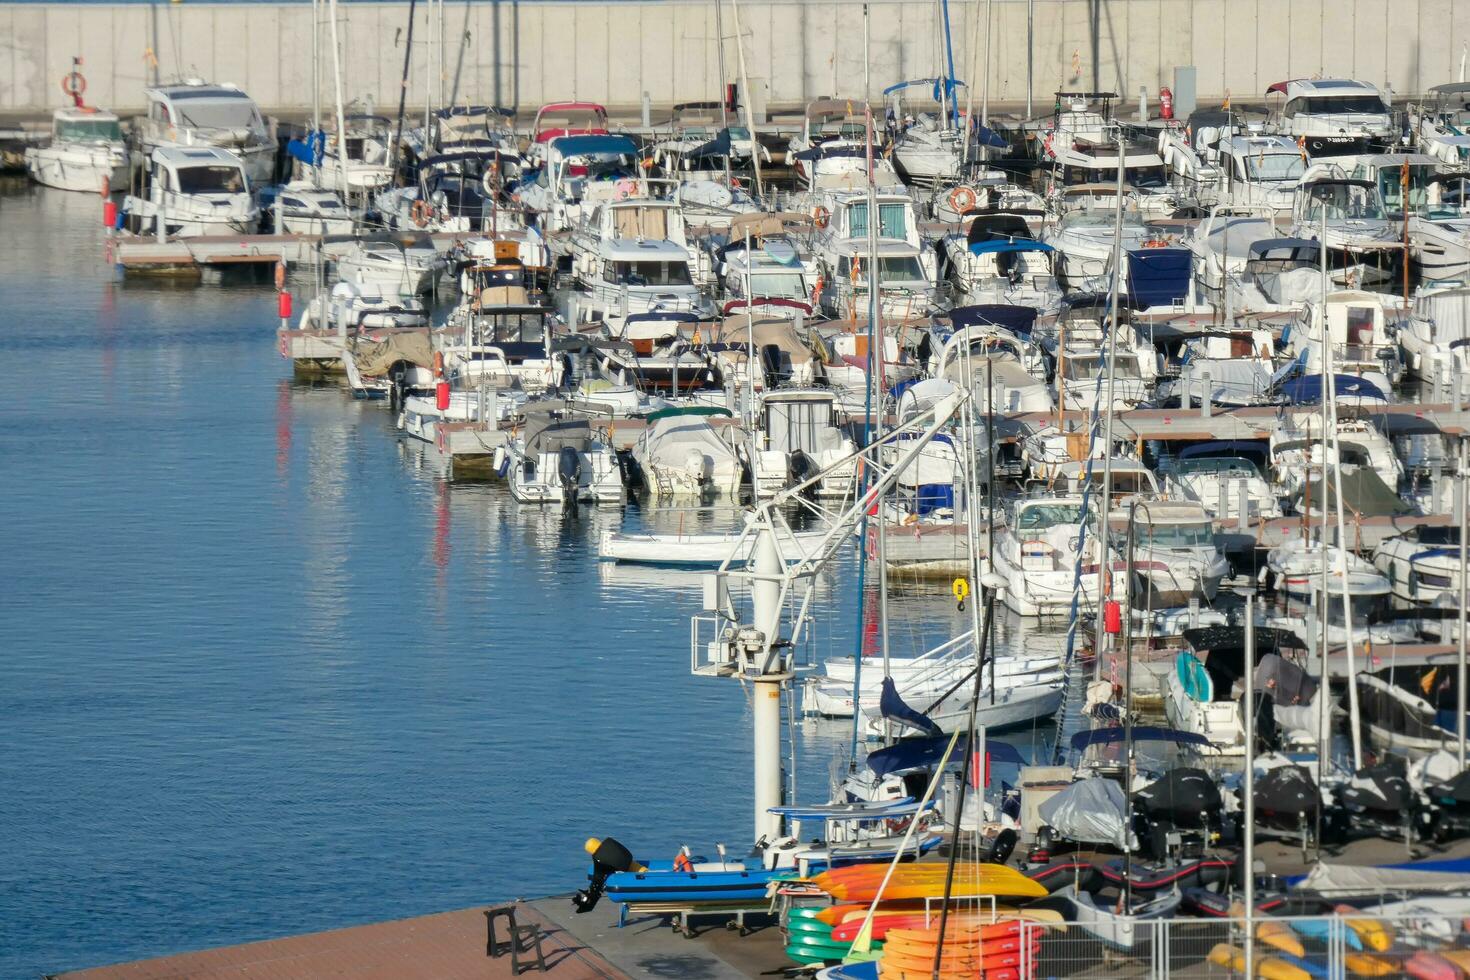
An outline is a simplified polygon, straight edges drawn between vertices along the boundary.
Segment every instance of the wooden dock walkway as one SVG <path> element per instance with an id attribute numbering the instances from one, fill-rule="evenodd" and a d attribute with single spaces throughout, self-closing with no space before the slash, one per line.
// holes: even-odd
<path id="1" fill-rule="evenodd" d="M 512 977 L 510 955 L 489 958 L 486 948 L 486 920 L 483 907 L 156 958 L 53 975 L 58 980 L 248 980 L 253 977 L 286 980 L 351 977 L 355 980 L 496 980 Z M 628 976 L 559 925 L 523 903 L 517 911 L 518 922 L 539 924 L 548 970 L 544 975 L 564 980 L 622 980 Z"/>

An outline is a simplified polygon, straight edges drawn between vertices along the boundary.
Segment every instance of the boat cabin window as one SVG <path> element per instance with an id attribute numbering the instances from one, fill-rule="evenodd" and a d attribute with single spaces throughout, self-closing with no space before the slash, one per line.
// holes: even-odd
<path id="1" fill-rule="evenodd" d="M 1299 153 L 1275 153 L 1247 154 L 1243 156 L 1245 173 L 1248 179 L 1261 182 L 1298 181 L 1305 170 L 1305 161 Z"/>
<path id="2" fill-rule="evenodd" d="M 621 285 L 646 286 L 690 285 L 691 281 L 687 263 L 679 261 L 605 261 L 603 269 L 604 281 Z"/>
<path id="3" fill-rule="evenodd" d="M 1176 471 L 1181 475 L 1211 475 L 1223 478 L 1260 478 L 1261 474 L 1254 462 L 1241 458 L 1219 457 L 1208 457 L 1204 458 L 1191 458 L 1178 461 Z"/>
<path id="4" fill-rule="evenodd" d="M 541 313 L 496 313 L 484 315 L 479 322 L 488 341 L 497 343 L 524 342 L 541 343 L 545 338 L 545 318 Z"/>
<path id="5" fill-rule="evenodd" d="M 257 109 L 249 100 L 243 98 L 217 101 L 188 101 L 177 106 L 180 125 L 201 129 L 244 129 L 255 130 L 263 128 Z"/>
<path id="6" fill-rule="evenodd" d="M 1058 525 L 1079 526 L 1081 518 L 1081 505 L 1072 503 L 1052 503 L 1029 506 L 1021 510 L 1016 519 L 1015 528 L 1018 535 L 1022 540 L 1033 540 L 1043 537 L 1046 531 Z"/>
<path id="7" fill-rule="evenodd" d="M 778 272 L 755 269 L 751 273 L 751 290 L 756 297 L 795 299 L 805 301 L 810 297 L 801 273 L 784 270 Z"/>
<path id="8" fill-rule="evenodd" d="M 1067 355 L 1065 359 L 1065 376 L 1067 380 L 1094 380 L 1108 371 L 1105 359 L 1100 355 L 1088 355 L 1079 357 Z M 1140 379 L 1142 375 L 1136 355 L 1120 353 L 1116 354 L 1115 379 Z"/>
<path id="9" fill-rule="evenodd" d="M 1305 96 L 1290 100 L 1285 105 L 1283 113 L 1286 118 L 1292 118 L 1297 115 L 1367 114 L 1387 114 L 1391 111 L 1379 95 L 1363 93 L 1326 96 Z"/>
<path id="10" fill-rule="evenodd" d="M 908 284 L 925 279 L 917 258 L 912 256 L 879 256 L 879 279 L 881 285 L 898 284 Z M 841 258 L 840 273 L 854 282 L 866 282 L 868 259 L 864 256 Z"/>
<path id="11" fill-rule="evenodd" d="M 1140 524 L 1137 529 L 1141 544 L 1147 547 L 1168 548 L 1195 548 L 1212 547 L 1214 543 L 1214 533 L 1212 525 L 1208 523 L 1172 523 L 1168 524 Z"/>
<path id="12" fill-rule="evenodd" d="M 1376 595 L 1349 595 L 1349 604 L 1352 620 L 1352 624 L 1355 629 L 1366 629 L 1370 623 L 1383 620 L 1390 611 L 1390 594 L 1384 593 Z M 1331 626 L 1341 627 L 1345 626 L 1341 589 L 1331 592 L 1328 603 L 1327 620 Z"/>
<path id="13" fill-rule="evenodd" d="M 1369 188 L 1356 184 L 1338 183 L 1314 184 L 1308 191 L 1308 200 L 1304 216 L 1309 220 L 1321 220 L 1325 207 L 1327 220 L 1345 220 L 1352 219 L 1381 220 L 1384 214 L 1376 194 Z"/>
<path id="14" fill-rule="evenodd" d="M 663 208 L 638 206 L 615 208 L 613 214 L 616 237 L 623 238 L 662 240 L 668 238 L 667 217 L 667 210 Z"/>
<path id="15" fill-rule="evenodd" d="M 878 204 L 879 223 L 878 236 L 882 238 L 903 239 L 907 238 L 907 206 L 901 202 Z M 848 206 L 848 233 L 850 237 L 865 237 L 869 234 L 867 201 L 853 204 Z"/>
<path id="16" fill-rule="evenodd" d="M 245 182 L 243 173 L 239 167 L 233 166 L 209 165 L 178 168 L 176 175 L 178 184 L 177 191 L 186 194 L 236 194 L 245 192 Z"/>
<path id="17" fill-rule="evenodd" d="M 71 140 L 94 140 L 117 141 L 122 139 L 120 123 L 117 119 L 58 119 L 55 125 L 55 135 L 58 139 Z"/>

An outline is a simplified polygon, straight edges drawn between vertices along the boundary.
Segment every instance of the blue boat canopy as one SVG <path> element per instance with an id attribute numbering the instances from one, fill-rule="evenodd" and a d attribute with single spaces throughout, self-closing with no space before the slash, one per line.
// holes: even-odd
<path id="1" fill-rule="evenodd" d="M 1049 252 L 1054 251 L 1053 247 L 1048 244 L 1029 238 L 1015 238 L 1011 239 L 994 239 L 972 243 L 968 245 L 968 251 L 975 255 L 1001 253 L 1010 253 L 1034 251 Z"/>
<path id="2" fill-rule="evenodd" d="M 865 147 L 852 145 L 844 142 L 835 146 L 830 146 L 826 143 L 820 143 L 794 155 L 795 159 L 810 161 L 825 158 L 854 157 L 865 157 L 867 152 Z"/>
<path id="3" fill-rule="evenodd" d="M 967 86 L 964 81 L 951 78 L 923 78 L 905 81 L 893 84 L 883 90 L 882 94 L 886 96 L 909 88 L 925 86 L 931 88 L 931 96 L 935 102 L 942 102 L 959 88 Z"/>
<path id="4" fill-rule="evenodd" d="M 1190 250 L 1183 248 L 1145 248 L 1127 252 L 1128 302 L 1130 307 L 1137 310 L 1160 306 L 1171 306 L 1183 301 L 1188 295 L 1192 258 Z"/>
<path id="5" fill-rule="evenodd" d="M 1156 726 L 1141 726 L 1132 728 L 1133 741 L 1166 741 L 1190 745 L 1208 746 L 1210 741 L 1202 735 L 1180 730 Z M 1124 741 L 1127 736 L 1127 730 L 1121 726 L 1077 732 L 1071 739 L 1071 748 L 1075 751 L 1080 751 L 1092 745 L 1112 744 Z"/>
<path id="6" fill-rule="evenodd" d="M 551 141 L 551 147 L 563 156 L 602 155 L 634 155 L 638 152 L 636 145 L 630 137 L 617 135 L 576 135 L 560 137 Z"/>
<path id="7" fill-rule="evenodd" d="M 883 820 L 911 816 L 921 810 L 935 809 L 938 801 L 930 800 L 922 806 L 910 796 L 900 799 L 888 801 L 865 801 L 853 803 L 804 806 L 793 805 L 772 807 L 767 811 L 793 820 L 835 822 Z"/>
<path id="8" fill-rule="evenodd" d="M 1321 404 L 1324 393 L 1324 375 L 1316 374 L 1297 377 L 1282 383 L 1278 391 L 1289 404 Z M 1388 400 L 1383 391 L 1371 382 L 1357 375 L 1333 374 L 1335 395 L 1386 401 Z"/>
<path id="9" fill-rule="evenodd" d="M 973 326 L 997 326 L 1011 331 L 1021 337 L 1029 336 L 1040 311 L 1031 307 L 1003 304 L 975 304 L 953 308 L 949 314 L 952 325 L 957 330 Z"/>
<path id="10" fill-rule="evenodd" d="M 953 754 L 946 758 L 945 754 L 951 735 L 908 737 L 890 746 L 870 752 L 866 760 L 867 767 L 879 778 L 893 772 L 938 766 L 943 760 L 946 764 L 957 763 L 968 757 L 968 739 L 963 736 L 958 740 Z M 1024 759 L 1012 744 L 987 739 L 984 743 L 986 752 L 992 762 L 1023 765 Z"/>

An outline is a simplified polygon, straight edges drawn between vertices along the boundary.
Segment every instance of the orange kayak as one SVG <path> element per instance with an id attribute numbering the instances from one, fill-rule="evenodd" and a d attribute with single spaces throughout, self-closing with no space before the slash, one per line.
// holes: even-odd
<path id="1" fill-rule="evenodd" d="M 1014 920 L 992 923 L 986 914 L 983 923 L 972 916 L 968 920 L 965 915 L 951 912 L 946 932 L 953 938 L 960 936 L 959 928 L 973 925 L 978 930 L 977 934 L 982 941 L 986 940 L 1018 937 L 1020 931 L 1020 922 Z M 873 918 L 872 935 L 873 940 L 885 940 L 890 930 L 922 930 L 934 925 L 937 917 L 930 915 L 927 921 L 924 912 L 877 913 Z M 835 927 L 832 933 L 834 940 L 849 942 L 856 938 L 863 925 L 866 916 L 856 916 Z M 962 935 L 967 938 L 972 934 L 967 932 Z"/>

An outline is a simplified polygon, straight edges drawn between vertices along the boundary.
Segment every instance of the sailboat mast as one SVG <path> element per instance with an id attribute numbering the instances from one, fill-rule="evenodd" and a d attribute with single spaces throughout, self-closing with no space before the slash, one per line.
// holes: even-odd
<path id="1" fill-rule="evenodd" d="M 409 72 L 411 65 L 411 59 L 415 10 L 417 0 L 409 0 L 408 23 L 404 51 L 404 59 L 400 82 L 400 94 L 395 135 L 390 152 L 390 178 L 396 182 L 398 162 L 404 123 Z"/>
<path id="2" fill-rule="evenodd" d="M 732 12 L 735 22 L 737 57 L 740 73 L 740 90 L 743 94 L 741 100 L 747 128 L 749 129 L 752 148 L 751 158 L 757 199 L 763 199 L 762 179 L 760 161 L 760 146 L 751 104 L 752 100 L 744 51 L 738 0 L 731 0 Z"/>
<path id="3" fill-rule="evenodd" d="M 877 414 L 877 438 L 882 439 L 884 410 L 883 397 L 883 333 L 880 323 L 880 284 L 878 246 L 878 208 L 876 199 L 874 130 L 872 108 L 869 102 L 865 107 L 865 120 L 868 179 L 867 196 L 867 233 L 869 257 L 867 272 L 868 294 L 869 381 L 871 394 L 870 404 Z M 879 500 L 877 530 L 878 602 L 879 629 L 884 678 L 890 677 L 889 622 L 887 603 L 886 522 Z M 891 725 L 884 719 L 884 741 L 889 741 Z"/>
<path id="4" fill-rule="evenodd" d="M 958 107 L 957 96 L 955 92 L 955 75 L 952 39 L 949 16 L 949 0 L 940 0 L 943 23 L 943 31 L 945 48 L 946 76 L 943 85 L 944 104 L 948 108 L 951 119 L 958 119 Z"/>
<path id="5" fill-rule="evenodd" d="M 1111 287 L 1109 322 L 1106 337 L 1107 366 L 1103 448 L 1103 484 L 1099 515 L 1099 604 L 1096 619 L 1095 658 L 1101 663 L 1106 634 L 1103 604 L 1110 598 L 1112 579 L 1109 552 L 1109 517 L 1112 500 L 1112 454 L 1119 303 L 1122 255 L 1123 179 L 1126 142 L 1120 129 L 1117 137 L 1118 145 L 1115 216 L 1113 242 L 1113 271 Z M 1125 587 L 1132 587 L 1131 575 Z"/>
<path id="6" fill-rule="evenodd" d="M 334 81 L 335 111 L 338 136 L 338 168 L 341 192 L 345 201 L 350 193 L 347 175 L 346 137 L 341 64 L 337 14 L 337 0 L 328 0 L 328 8 L 331 19 L 330 32 Z"/>

